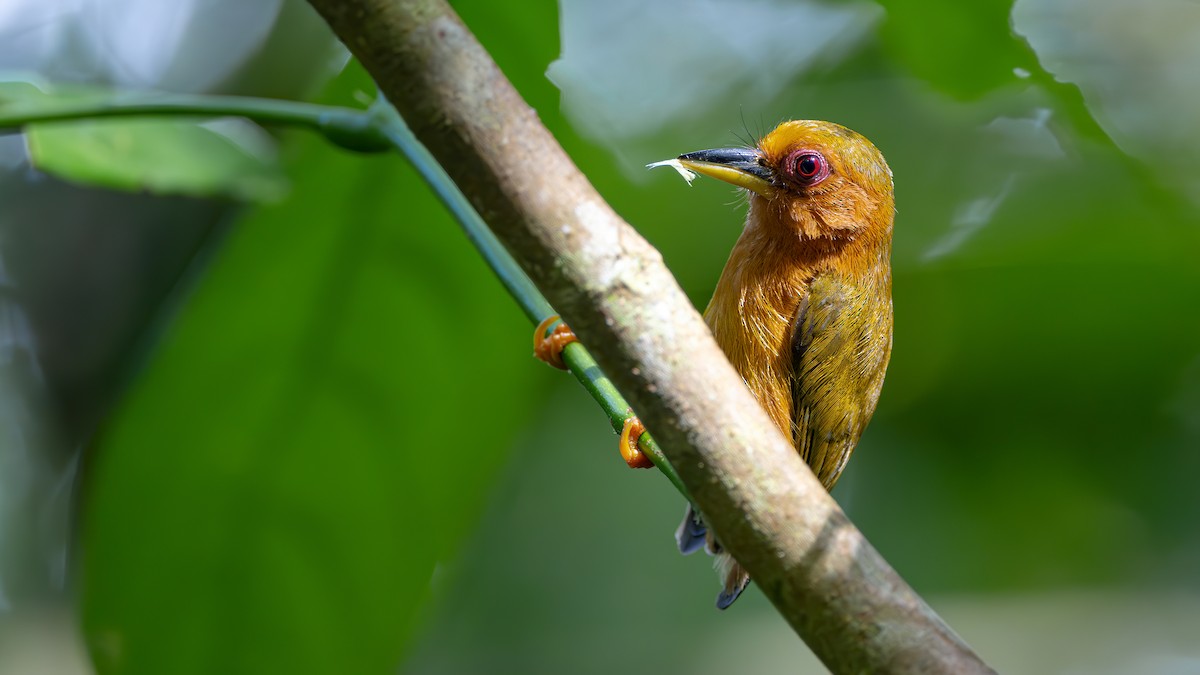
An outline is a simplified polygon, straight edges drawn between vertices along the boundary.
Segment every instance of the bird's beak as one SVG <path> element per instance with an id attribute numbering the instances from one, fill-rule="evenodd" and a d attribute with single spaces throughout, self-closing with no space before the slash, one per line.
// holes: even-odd
<path id="1" fill-rule="evenodd" d="M 763 160 L 762 154 L 757 149 L 739 148 L 720 148 L 686 153 L 678 157 L 679 163 L 690 170 L 752 191 L 768 199 L 774 196 L 776 189 L 772 183 L 774 173 Z"/>

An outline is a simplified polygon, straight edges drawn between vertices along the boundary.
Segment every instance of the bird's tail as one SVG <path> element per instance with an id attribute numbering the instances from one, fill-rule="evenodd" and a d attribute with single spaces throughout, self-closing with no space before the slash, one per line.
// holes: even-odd
<path id="1" fill-rule="evenodd" d="M 715 566 L 724 584 L 722 591 L 718 596 L 716 604 L 719 609 L 726 609 L 735 601 L 749 584 L 750 578 L 747 572 L 729 554 L 724 552 L 720 544 L 711 534 L 695 509 L 689 504 L 683 520 L 675 534 L 676 542 L 681 553 L 685 555 L 691 554 L 703 547 L 709 555 L 716 556 Z"/>
<path id="2" fill-rule="evenodd" d="M 684 518 L 675 534 L 675 538 L 680 552 L 684 555 L 688 555 L 694 553 L 706 544 L 706 538 L 707 528 L 691 504 L 689 502 Z"/>
<path id="3" fill-rule="evenodd" d="M 717 608 L 723 610 L 729 607 L 738 598 L 748 585 L 750 581 L 749 575 L 733 557 L 727 553 L 719 553 L 716 557 L 715 565 L 720 576 L 723 580 L 724 586 L 716 601 Z"/>

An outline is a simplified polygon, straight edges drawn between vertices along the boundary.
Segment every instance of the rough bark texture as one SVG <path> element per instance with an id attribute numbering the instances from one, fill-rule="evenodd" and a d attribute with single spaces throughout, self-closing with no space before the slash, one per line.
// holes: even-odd
<path id="1" fill-rule="evenodd" d="M 852 525 L 745 388 L 656 251 L 604 202 L 448 5 L 439 0 L 309 0 L 362 63 L 520 263 L 628 398 L 678 471 L 711 526 L 796 631 L 834 673 L 967 673 L 992 672 L 889 566 Z"/>

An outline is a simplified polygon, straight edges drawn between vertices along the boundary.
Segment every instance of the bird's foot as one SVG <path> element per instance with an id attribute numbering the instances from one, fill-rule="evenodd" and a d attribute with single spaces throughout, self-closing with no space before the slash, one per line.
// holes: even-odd
<path id="1" fill-rule="evenodd" d="M 565 323 L 559 323 L 550 334 L 546 335 L 547 328 L 552 324 L 560 320 L 560 315 L 552 315 L 541 322 L 535 330 L 533 340 L 535 357 L 556 368 L 563 370 L 567 369 L 562 359 L 562 351 L 567 344 L 578 341 L 577 337 Z"/>
<path id="2" fill-rule="evenodd" d="M 654 464 L 646 453 L 642 452 L 638 445 L 639 438 L 646 431 L 644 426 L 637 416 L 631 414 L 624 423 L 620 439 L 620 450 L 622 457 L 630 468 L 653 468 Z"/>

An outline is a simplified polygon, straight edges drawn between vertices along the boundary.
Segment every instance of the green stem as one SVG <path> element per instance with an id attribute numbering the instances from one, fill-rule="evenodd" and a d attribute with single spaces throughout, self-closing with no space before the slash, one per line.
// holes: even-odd
<path id="1" fill-rule="evenodd" d="M 458 188 L 425 147 L 413 135 L 395 109 L 381 100 L 368 111 L 293 101 L 245 97 L 136 92 L 82 100 L 68 100 L 60 104 L 44 104 L 35 109 L 0 110 L 0 131 L 36 124 L 131 116 L 244 117 L 259 123 L 302 127 L 319 133 L 338 146 L 359 152 L 376 152 L 397 149 L 412 163 L 439 199 L 456 218 L 470 240 L 529 319 L 536 324 L 557 314 L 491 231 Z M 613 429 L 619 433 L 632 414 L 630 407 L 582 344 L 572 342 L 562 351 L 563 362 L 605 412 Z M 651 436 L 647 432 L 640 437 L 639 446 L 685 498 L 691 499 L 684 485 Z"/>
<path id="2" fill-rule="evenodd" d="M 176 94 L 156 92 L 137 92 L 78 100 L 67 100 L 59 104 L 40 104 L 35 107 L 12 106 L 15 110 L 0 106 L 0 129 L 17 129 L 33 124 L 90 120 L 100 118 L 137 116 L 242 117 L 264 124 L 302 127 L 320 133 L 336 145 L 359 152 L 378 152 L 393 149 L 392 143 L 384 137 L 376 116 L 369 111 L 301 102 L 247 97 Z"/>
<path id="3" fill-rule="evenodd" d="M 529 319 L 536 324 L 556 313 L 523 271 L 515 262 L 458 188 L 428 151 L 415 137 L 394 109 L 381 100 L 372 108 L 378 128 L 388 141 L 406 157 L 439 199 L 459 222 L 467 236 Z"/>
<path id="4" fill-rule="evenodd" d="M 383 132 L 416 168 L 438 197 L 457 219 L 471 241 L 530 320 L 538 324 L 556 313 L 484 222 L 455 184 L 427 150 L 415 137 L 399 115 L 389 104 L 381 115 Z M 632 413 L 628 404 L 582 344 L 570 343 L 562 351 L 563 362 L 584 388 L 604 410 L 614 430 L 619 433 Z M 685 498 L 691 499 L 681 480 L 650 435 L 645 432 L 639 439 L 639 446 Z"/>

